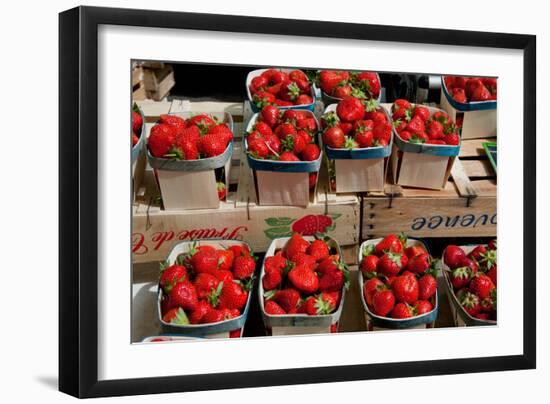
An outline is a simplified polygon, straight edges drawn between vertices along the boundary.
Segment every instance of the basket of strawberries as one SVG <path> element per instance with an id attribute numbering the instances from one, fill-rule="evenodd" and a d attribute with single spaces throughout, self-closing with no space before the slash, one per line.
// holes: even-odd
<path id="1" fill-rule="evenodd" d="M 436 263 L 430 255 L 427 247 L 422 241 L 401 235 L 391 234 L 383 238 L 374 239 L 363 242 L 360 248 L 358 260 L 360 264 L 359 283 L 364 310 L 366 315 L 367 329 L 371 331 L 377 328 L 386 329 L 423 328 L 432 327 L 437 317 L 438 311 L 437 274 Z"/>
<path id="2" fill-rule="evenodd" d="M 391 109 L 394 131 L 394 141 L 395 147 L 392 156 L 392 169 L 395 183 L 400 185 L 423 188 L 436 189 L 441 189 L 445 188 L 454 160 L 459 153 L 461 141 L 460 130 L 446 112 L 437 108 L 413 104 L 403 99 L 398 99 L 392 104 Z"/>
<path id="3" fill-rule="evenodd" d="M 343 99 L 350 96 L 361 99 L 371 99 L 380 101 L 381 93 L 381 81 L 378 73 L 366 71 L 348 71 L 322 70 L 318 73 L 317 81 L 322 92 L 322 99 L 326 105 L 337 103 Z"/>
<path id="4" fill-rule="evenodd" d="M 162 196 L 163 205 L 166 210 L 211 208 L 218 208 L 220 203 L 218 192 L 221 184 L 225 190 L 227 184 L 233 146 L 233 123 L 231 115 L 227 112 L 206 114 L 198 114 L 190 112 L 161 115 L 159 121 L 151 128 L 147 141 L 147 155 L 149 163 L 155 172 Z"/>
<path id="5" fill-rule="evenodd" d="M 143 113 L 137 104 L 134 103 L 132 110 L 132 134 L 131 139 L 132 149 L 131 160 L 133 165 L 137 160 L 142 150 L 143 141 L 143 137 L 142 135 L 144 131 L 143 129 L 144 119 Z"/>
<path id="6" fill-rule="evenodd" d="M 323 153 L 318 145 L 317 135 L 319 126 L 313 112 L 305 110 L 289 110 L 281 111 L 277 106 L 267 105 L 260 112 L 253 115 L 248 124 L 244 140 L 244 144 L 247 156 L 247 161 L 254 174 L 258 197 L 258 204 L 263 205 L 281 205 L 308 206 L 310 199 L 310 191 L 315 192 L 317 181 L 317 174 L 320 168 Z"/>
<path id="7" fill-rule="evenodd" d="M 349 283 L 349 272 L 346 265 L 342 262 L 340 247 L 334 239 L 326 237 L 303 236 L 297 232 L 290 237 L 278 238 L 273 241 L 266 252 L 260 275 L 259 290 L 259 301 L 265 327 L 273 335 L 307 334 L 336 332 L 344 301 L 344 295 Z"/>
<path id="8" fill-rule="evenodd" d="M 444 252 L 442 264 L 447 292 L 456 325 L 461 326 L 495 325 L 497 318 L 497 260 L 496 239 L 486 244 L 461 246 L 451 245 L 447 246 Z"/>
<path id="9" fill-rule="evenodd" d="M 307 75 L 301 70 L 284 68 L 282 69 L 270 68 L 254 70 L 247 75 L 246 84 L 248 99 L 254 112 L 259 112 L 265 105 L 277 105 L 281 110 L 290 109 L 304 109 L 313 111 L 315 103 L 315 93 L 311 82 Z"/>
<path id="10" fill-rule="evenodd" d="M 183 242 L 174 246 L 165 262 L 161 266 L 158 289 L 158 314 L 163 333 L 174 335 L 182 335 L 194 337 L 233 337 L 241 334 L 245 323 L 250 304 L 251 289 L 253 285 L 256 262 L 247 243 L 234 240 L 201 240 L 190 242 Z"/>
<path id="11" fill-rule="evenodd" d="M 462 139 L 496 137 L 497 82 L 497 78 L 490 77 L 441 76 L 441 106 L 450 116 L 454 120 L 462 126 Z"/>
<path id="12" fill-rule="evenodd" d="M 358 192 L 383 191 L 388 158 L 392 149 L 392 126 L 391 121 L 385 110 L 379 106 L 375 100 L 366 101 L 352 96 L 347 96 L 336 104 L 329 105 L 325 110 L 321 120 L 323 131 L 322 137 L 324 148 L 329 164 L 329 176 L 331 184 L 336 183 L 336 192 Z"/>

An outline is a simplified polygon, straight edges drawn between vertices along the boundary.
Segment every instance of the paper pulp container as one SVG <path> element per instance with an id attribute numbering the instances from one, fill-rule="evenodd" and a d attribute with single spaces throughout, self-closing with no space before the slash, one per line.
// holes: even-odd
<path id="1" fill-rule="evenodd" d="M 163 293 L 162 288 L 158 287 L 157 312 L 163 334 L 170 335 L 192 337 L 215 338 L 228 338 L 231 331 L 242 330 L 245 324 L 249 309 L 252 292 L 249 291 L 246 305 L 240 316 L 235 318 L 222 321 L 216 323 L 202 324 L 176 325 L 164 322 L 162 319 L 161 304 Z M 246 242 L 234 240 L 210 239 L 206 240 L 187 241 L 176 244 L 172 249 L 166 260 L 170 266 L 175 263 L 179 255 L 188 252 L 193 246 L 210 245 L 220 248 L 222 247 L 226 248 L 235 245 L 249 245 Z"/>
<path id="2" fill-rule="evenodd" d="M 397 329 L 428 328 L 432 328 L 437 317 L 439 306 L 439 295 L 438 290 L 432 300 L 433 310 L 425 314 L 405 319 L 394 319 L 390 317 L 379 316 L 373 313 L 368 307 L 363 294 L 363 288 L 364 278 L 361 271 L 359 271 L 359 286 L 360 296 L 364 311 L 368 330 Z M 362 252 L 366 246 L 375 245 L 383 239 L 378 238 L 365 241 L 361 244 L 358 255 L 358 264 L 363 260 Z M 413 238 L 407 238 L 406 247 L 418 245 L 422 246 L 429 252 L 428 246 L 421 240 Z"/>
<path id="3" fill-rule="evenodd" d="M 444 252 L 441 262 L 446 290 L 447 297 L 450 305 L 454 321 L 456 326 L 484 326 L 495 325 L 498 323 L 493 320 L 484 320 L 473 317 L 465 310 L 459 302 L 456 296 L 450 279 L 449 272 L 450 268 L 444 261 Z M 477 245 L 475 245 L 470 245 L 460 246 L 468 255 Z"/>
<path id="4" fill-rule="evenodd" d="M 231 164 L 231 158 L 233 150 L 233 141 L 228 144 L 225 152 L 218 156 L 196 160 L 178 160 L 153 157 L 147 148 L 147 155 L 149 163 L 156 173 L 164 207 L 167 210 L 218 208 L 220 204 L 217 191 L 215 170 L 224 167 L 224 181 L 228 187 L 229 172 Z M 224 112 L 210 113 L 208 115 L 215 117 L 221 122 L 225 123 L 233 132 L 233 121 L 230 113 Z M 186 119 L 198 114 L 190 112 L 173 113 Z"/>
<path id="5" fill-rule="evenodd" d="M 460 144 L 455 146 L 449 145 L 415 144 L 402 140 L 394 127 L 393 131 L 394 145 L 392 155 L 392 164 L 393 180 L 395 184 L 412 187 L 432 189 L 444 189 L 450 175 L 455 158 L 459 155 L 460 149 Z M 423 106 L 429 109 L 431 115 L 438 111 L 445 112 L 440 109 L 427 106 Z"/>
<path id="6" fill-rule="evenodd" d="M 141 116 L 143 122 L 139 139 L 138 143 L 131 148 L 131 157 L 132 177 L 132 181 L 133 193 L 134 199 L 136 193 L 140 188 L 143 181 L 144 172 L 146 165 L 146 160 L 144 150 L 145 139 L 146 135 L 145 130 L 145 118 L 142 110 L 137 106 L 137 111 Z"/>
<path id="7" fill-rule="evenodd" d="M 258 69 L 252 71 L 248 73 L 246 80 L 246 90 L 249 101 L 253 112 L 259 112 L 261 108 L 259 108 L 254 104 L 252 95 L 250 91 L 250 85 L 253 79 L 269 69 Z M 279 109 L 283 111 L 289 109 L 293 109 L 306 110 L 313 111 L 315 107 L 316 97 L 314 87 L 312 83 L 311 87 L 311 91 L 312 103 L 308 104 L 297 105 L 287 106 L 278 106 Z M 284 72 L 289 73 L 294 70 L 299 70 L 301 69 L 281 68 L 276 68 L 276 69 Z"/>
<path id="8" fill-rule="evenodd" d="M 324 150 L 328 160 L 334 161 L 334 166 L 336 181 L 336 193 L 358 192 L 383 191 L 385 181 L 388 158 L 391 154 L 393 142 L 393 133 L 389 145 L 385 146 L 351 149 L 340 149 L 334 148 L 324 145 Z M 337 104 L 332 104 L 325 109 L 324 114 L 336 111 Z M 386 110 L 382 108 L 390 124 L 391 120 Z"/>
<path id="9" fill-rule="evenodd" d="M 343 99 L 329 95 L 323 91 L 319 86 L 318 88 L 321 94 L 323 102 L 325 105 L 336 104 Z M 382 94 L 381 90 L 377 100 L 379 104 L 381 99 Z M 380 77 L 378 73 L 376 73 L 377 77 L 380 82 Z"/>
<path id="10" fill-rule="evenodd" d="M 341 315 L 344 304 L 345 292 L 345 288 L 342 289 L 339 307 L 333 313 L 326 315 L 311 316 L 307 314 L 297 314 L 271 315 L 265 312 L 264 303 L 264 291 L 262 281 L 265 271 L 263 263 L 258 284 L 258 297 L 265 329 L 271 330 L 272 335 L 291 335 L 310 334 L 331 333 L 331 326 L 337 325 Z M 265 254 L 264 260 L 268 257 L 275 255 L 276 251 L 284 247 L 290 237 L 274 238 Z M 336 254 L 342 257 L 340 246 L 335 239 L 329 238 L 328 244 L 330 248 L 336 250 Z M 312 241 L 316 238 L 311 236 L 304 236 L 305 240 Z"/>
<path id="11" fill-rule="evenodd" d="M 497 132 L 497 100 L 485 101 L 476 101 L 465 103 L 460 103 L 453 99 L 446 86 L 444 79 L 445 76 L 441 76 L 441 106 L 449 115 L 454 121 L 458 115 L 463 114 L 462 135 L 462 139 L 485 138 L 495 137 Z"/>
<path id="12" fill-rule="evenodd" d="M 253 170 L 257 192 L 258 204 L 269 206 L 307 206 L 310 202 L 309 173 L 318 172 L 320 168 L 323 155 L 322 149 L 319 158 L 314 161 L 289 162 L 263 159 L 257 159 L 246 153 L 248 163 L 249 167 Z M 247 133 L 251 132 L 259 116 L 259 112 L 252 116 L 246 128 Z M 243 140 L 245 150 L 249 150 L 246 136 Z M 308 112 L 311 116 L 315 118 L 312 112 Z M 319 125 L 316 119 L 318 128 Z"/>

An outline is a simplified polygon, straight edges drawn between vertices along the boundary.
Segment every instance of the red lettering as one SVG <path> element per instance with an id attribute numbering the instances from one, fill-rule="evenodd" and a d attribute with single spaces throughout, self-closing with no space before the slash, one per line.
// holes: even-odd
<path id="1" fill-rule="evenodd" d="M 156 243 L 154 247 L 154 250 L 158 250 L 164 243 L 164 242 L 172 240 L 174 236 L 174 232 L 172 231 L 167 231 L 165 232 L 158 232 L 154 233 L 152 237 L 152 241 Z"/>
<path id="2" fill-rule="evenodd" d="M 133 233 L 132 236 L 132 251 L 134 254 L 141 255 L 146 254 L 148 251 L 148 247 L 144 244 L 145 238 L 143 234 L 141 233 Z"/>

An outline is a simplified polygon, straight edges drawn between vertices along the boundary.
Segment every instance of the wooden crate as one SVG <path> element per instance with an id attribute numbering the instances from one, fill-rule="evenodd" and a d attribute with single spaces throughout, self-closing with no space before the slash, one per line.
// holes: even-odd
<path id="1" fill-rule="evenodd" d="M 147 98 L 159 101 L 168 96 L 171 89 L 175 84 L 174 72 L 171 65 L 165 65 L 161 68 L 143 68 L 143 80 L 145 85 L 145 89 L 147 93 Z"/>
<path id="2" fill-rule="evenodd" d="M 362 195 L 362 227 L 361 231 L 363 239 L 387 235 L 391 233 L 404 232 L 409 235 L 419 237 L 462 237 L 495 236 L 497 219 L 497 193 L 496 176 L 483 150 L 481 138 L 474 140 L 463 140 L 459 158 L 456 159 L 451 172 L 452 181 L 448 181 L 444 190 L 407 189 L 387 184 L 384 193 L 370 193 Z"/>

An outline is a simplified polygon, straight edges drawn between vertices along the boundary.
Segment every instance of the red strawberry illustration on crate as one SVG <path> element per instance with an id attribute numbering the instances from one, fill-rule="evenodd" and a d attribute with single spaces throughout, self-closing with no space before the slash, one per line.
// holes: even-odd
<path id="1" fill-rule="evenodd" d="M 299 233 L 305 236 L 311 236 L 320 233 L 326 233 L 334 231 L 336 225 L 336 221 L 342 214 L 316 215 L 310 214 L 297 219 L 286 217 L 279 217 L 269 218 L 265 220 L 269 228 L 263 231 L 269 239 L 273 239 L 281 237 L 288 237 L 295 233 Z"/>

